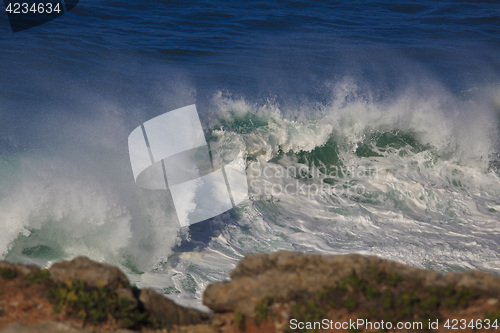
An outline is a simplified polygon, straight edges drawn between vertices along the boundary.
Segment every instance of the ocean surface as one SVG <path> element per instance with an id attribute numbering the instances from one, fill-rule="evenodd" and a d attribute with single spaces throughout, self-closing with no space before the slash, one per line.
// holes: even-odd
<path id="1" fill-rule="evenodd" d="M 500 275 L 500 4 L 496 1 L 204 1 L 125 1 L 83 0 L 70 12 L 51 22 L 16 34 L 11 32 L 3 5 L 0 20 L 0 258 L 46 266 L 53 262 L 81 255 L 120 266 L 137 286 L 154 288 L 180 303 L 201 307 L 202 292 L 209 283 L 225 279 L 241 257 L 248 253 L 288 250 L 329 254 L 358 253 L 378 256 L 443 272 L 479 269 Z M 129 133 L 143 122 L 171 110 L 196 103 L 213 154 L 221 159 L 240 150 L 244 152 L 250 191 L 249 198 L 238 207 L 212 219 L 184 228 L 177 224 L 166 191 L 140 189 L 134 182 L 126 143 Z"/>

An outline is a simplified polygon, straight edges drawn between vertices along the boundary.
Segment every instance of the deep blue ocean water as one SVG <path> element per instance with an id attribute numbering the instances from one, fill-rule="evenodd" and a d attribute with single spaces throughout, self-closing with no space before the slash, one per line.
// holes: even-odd
<path id="1" fill-rule="evenodd" d="M 2 62 L 2 91 L 26 92 L 28 100 L 40 102 L 40 84 L 35 77 L 50 78 L 47 89 L 63 95 L 72 95 L 75 89 L 93 89 L 110 98 L 122 99 L 125 94 L 129 103 L 147 103 L 165 87 L 180 81 L 187 82 L 201 98 L 221 89 L 256 98 L 266 98 L 272 94 L 287 100 L 292 96 L 317 100 L 326 99 L 323 85 L 347 75 L 366 81 L 382 90 L 397 90 L 400 86 L 424 76 L 431 76 L 457 92 L 498 80 L 498 54 L 500 46 L 500 5 L 495 1 L 402 1 L 397 3 L 378 1 L 255 1 L 240 3 L 225 1 L 151 1 L 146 4 L 137 4 L 126 1 L 82 1 L 73 11 L 57 20 L 22 33 L 10 34 L 5 14 L 1 38 Z"/>
<path id="2" fill-rule="evenodd" d="M 223 278 L 242 255 L 249 252 L 288 249 L 325 253 L 355 252 L 379 255 L 442 271 L 478 268 L 500 273 L 499 123 L 500 107 L 500 4 L 496 1 L 156 1 L 145 2 L 82 0 L 72 11 L 55 20 L 22 32 L 11 33 L 6 14 L 0 15 L 0 228 L 0 256 L 12 260 L 33 262 L 41 265 L 80 254 L 122 265 L 135 283 L 154 287 L 182 300 L 197 303 L 207 282 Z M 253 198 L 242 209 L 183 231 L 168 222 L 169 208 L 161 194 L 136 189 L 131 173 L 127 147 L 127 134 L 141 123 L 164 112 L 196 102 L 207 134 L 219 137 L 220 150 L 237 147 L 246 151 L 247 161 L 273 167 L 319 160 L 324 164 L 378 166 L 383 173 L 377 179 L 335 179 L 348 184 L 359 183 L 368 189 L 363 195 L 340 194 L 313 199 L 301 197 Z"/>

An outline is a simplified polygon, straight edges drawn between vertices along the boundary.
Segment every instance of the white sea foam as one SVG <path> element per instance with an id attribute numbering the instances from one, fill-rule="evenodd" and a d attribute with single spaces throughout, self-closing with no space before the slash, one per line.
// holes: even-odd
<path id="1" fill-rule="evenodd" d="M 57 150 L 4 156 L 0 173 L 0 255 L 9 259 L 47 265 L 52 261 L 82 255 L 121 266 L 138 287 L 153 287 L 183 303 L 199 306 L 202 293 L 208 283 L 228 278 L 228 273 L 244 254 L 284 249 L 327 254 L 356 253 L 371 254 L 441 271 L 477 268 L 500 274 L 499 239 L 500 181 L 490 164 L 498 153 L 498 115 L 495 110 L 495 94 L 483 92 L 465 101 L 439 87 L 425 94 L 409 90 L 390 100 L 378 100 L 360 92 L 350 79 L 333 88 L 331 102 L 323 105 L 300 105 L 291 111 L 271 102 L 259 104 L 221 94 L 214 95 L 210 112 L 217 115 L 207 127 L 211 128 L 210 146 L 216 163 L 222 164 L 240 150 L 246 153 L 250 188 L 254 170 L 273 170 L 304 167 L 299 156 L 312 157 L 318 147 L 328 144 L 344 170 L 371 170 L 376 172 L 329 174 L 334 191 L 294 192 L 280 191 L 252 196 L 239 207 L 199 226 L 199 233 L 208 235 L 202 241 L 171 223 L 172 210 L 164 192 L 141 190 L 135 186 L 128 162 L 125 138 L 136 122 L 127 127 L 119 112 L 76 126 L 83 143 L 75 148 L 70 143 Z M 410 133 L 423 148 L 377 146 L 374 137 L 376 133 Z M 324 184 L 323 178 L 277 176 L 264 179 L 282 190 L 289 184 L 312 185 Z M 360 157 L 355 151 L 364 144 L 383 157 Z M 185 244 L 197 244 L 192 251 L 172 248 L 181 241 Z"/>
<path id="2" fill-rule="evenodd" d="M 336 93 L 332 103 L 298 119 L 287 118 L 286 113 L 273 104 L 257 105 L 218 94 L 215 104 L 219 111 L 223 127 L 214 133 L 218 138 L 215 149 L 246 149 L 248 156 L 254 159 L 247 171 L 251 188 L 252 170 L 275 170 L 297 165 L 297 158 L 293 154 L 274 161 L 279 151 L 297 153 L 311 151 L 327 142 L 332 134 L 335 138 L 343 166 L 371 168 L 378 171 L 369 176 L 352 174 L 345 177 L 332 177 L 346 189 L 361 185 L 364 193 L 346 192 L 320 193 L 315 196 L 305 193 L 280 191 L 252 197 L 248 204 L 239 209 L 238 218 L 221 228 L 221 236 L 212 239 L 207 247 L 200 252 L 195 261 L 187 254 L 180 254 L 179 261 L 191 263 L 204 272 L 214 265 L 228 272 L 244 253 L 286 249 L 328 254 L 356 253 L 376 255 L 418 266 L 444 271 L 477 268 L 500 274 L 498 247 L 500 238 L 499 207 L 500 177 L 489 167 L 498 147 L 498 120 L 490 99 L 482 95 L 464 102 L 441 88 L 433 94 L 423 96 L 409 91 L 394 100 L 381 103 L 356 98 L 356 86 L 344 85 Z M 366 142 L 372 132 L 394 130 L 411 132 L 426 148 L 416 152 L 408 148 L 389 148 L 381 151 L 372 143 L 374 149 L 384 157 L 361 157 L 354 154 L 360 142 Z M 267 181 L 283 190 L 288 183 L 298 181 L 292 177 L 265 177 Z M 263 123 L 249 131 L 245 124 L 255 125 L 249 113 L 258 116 Z M 315 179 L 301 179 L 302 183 L 313 184 Z M 237 257 L 224 255 L 225 251 L 233 251 Z M 205 265 L 203 258 L 209 258 L 210 265 Z M 222 253 L 214 257 L 213 248 Z"/>

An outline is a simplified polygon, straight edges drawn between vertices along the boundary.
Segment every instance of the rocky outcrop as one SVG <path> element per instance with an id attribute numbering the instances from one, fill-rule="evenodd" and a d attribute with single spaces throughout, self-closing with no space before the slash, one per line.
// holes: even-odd
<path id="1" fill-rule="evenodd" d="M 191 325 L 206 322 L 210 319 L 210 314 L 195 309 L 182 307 L 151 289 L 138 290 L 134 293 L 125 274 L 115 267 L 110 265 L 95 262 L 85 257 L 78 257 L 70 261 L 65 261 L 52 265 L 49 270 L 51 279 L 57 283 L 63 283 L 76 280 L 83 281 L 87 286 L 96 288 L 100 286 L 105 286 L 110 289 L 115 291 L 119 296 L 131 300 L 133 306 L 139 305 L 154 317 L 158 322 L 164 326 L 185 325 Z"/>
<path id="2" fill-rule="evenodd" d="M 496 276 L 483 272 L 475 270 L 461 273 L 450 272 L 441 279 L 446 284 L 453 284 L 470 288 L 474 288 L 479 290 L 483 290 L 488 292 L 492 295 L 496 295 L 500 294 L 500 279 Z"/>
<path id="3" fill-rule="evenodd" d="M 51 279 L 57 283 L 65 283 L 72 280 L 80 280 L 85 282 L 90 287 L 98 287 L 104 285 L 114 290 L 122 288 L 130 288 L 130 284 L 128 279 L 125 274 L 115 267 L 110 265 L 96 262 L 84 257 L 78 257 L 70 261 L 63 261 L 52 265 L 49 270 Z"/>
<path id="4" fill-rule="evenodd" d="M 203 303 L 208 307 L 216 312 L 236 311 L 248 315 L 253 315 L 256 304 L 263 298 L 268 296 L 286 299 L 299 290 L 311 293 L 325 289 L 334 287 L 341 281 L 354 273 L 361 278 L 372 278 L 373 271 L 382 269 L 388 274 L 397 274 L 403 280 L 419 280 L 423 287 L 429 286 L 444 287 L 450 284 L 480 289 L 495 294 L 500 294 L 500 278 L 480 271 L 472 271 L 465 273 L 450 273 L 444 276 L 434 271 L 420 269 L 399 263 L 386 260 L 373 256 L 362 256 L 357 254 L 330 256 L 283 251 L 267 254 L 257 254 L 244 257 L 230 275 L 231 281 L 215 283 L 208 286 L 203 297 Z"/>
<path id="5" fill-rule="evenodd" d="M 173 324 L 180 326 L 197 324 L 209 321 L 211 317 L 211 314 L 202 312 L 191 308 L 185 308 L 178 305 L 174 302 L 155 292 L 154 290 L 146 288 L 140 291 L 139 299 L 144 306 L 146 310 L 159 320 L 160 323 L 165 326 L 170 326 Z"/>
<path id="6" fill-rule="evenodd" d="M 114 291 L 120 296 L 130 300 L 135 307 L 139 304 L 135 298 L 128 279 L 125 274 L 115 267 L 110 265 L 96 262 L 84 257 L 78 257 L 70 261 L 62 261 L 51 266 L 49 270 L 51 279 L 56 283 L 64 283 L 77 280 L 82 281 L 89 287 L 94 288 L 101 286 L 105 286 Z"/>
<path id="7" fill-rule="evenodd" d="M 126 275 L 117 268 L 110 265 L 95 262 L 85 257 L 79 257 L 72 260 L 54 264 L 49 270 L 42 270 L 35 266 L 0 262 L 0 328 L 6 327 L 2 332 L 86 332 L 101 331 L 97 328 L 103 326 L 112 332 L 127 331 L 120 328 L 139 329 L 161 327 L 169 328 L 173 332 L 181 325 L 184 332 L 196 332 L 210 322 L 210 314 L 194 309 L 181 306 L 150 289 L 141 290 L 132 288 Z"/>
<path id="8" fill-rule="evenodd" d="M 91 333 L 92 331 L 86 329 L 80 328 L 75 327 L 67 323 L 57 322 L 43 322 L 43 323 L 32 325 L 26 325 L 21 323 L 17 323 L 10 326 L 6 328 L 1 331 L 3 333 L 66 333 Z M 114 333 L 119 333 L 118 331 Z"/>
<path id="9" fill-rule="evenodd" d="M 25 265 L 17 263 L 12 263 L 4 261 L 0 261 L 0 272 L 5 273 L 10 271 L 11 272 L 16 275 L 26 276 L 32 273 L 36 272 L 40 270 L 37 266 L 33 265 Z"/>
<path id="10" fill-rule="evenodd" d="M 500 278 L 483 272 L 475 271 L 442 275 L 434 271 L 424 270 L 371 256 L 351 255 L 328 256 L 283 251 L 269 254 L 247 255 L 230 274 L 232 280 L 215 283 L 207 287 L 202 302 L 213 311 L 209 313 L 181 306 L 150 289 L 132 288 L 126 276 L 117 268 L 81 257 L 55 264 L 48 270 L 41 270 L 35 266 L 0 262 L 0 333 L 72 332 L 79 333 L 102 332 L 129 333 L 133 331 L 175 333 L 189 333 L 290 332 L 289 319 L 294 318 L 300 321 L 316 321 L 324 319 L 340 322 L 351 319 L 366 318 L 373 321 L 382 320 L 424 322 L 432 318 L 440 318 L 442 324 L 446 318 L 455 318 L 480 320 L 486 318 L 500 322 Z M 432 331 L 447 332 L 442 326 Z M 430 331 L 431 327 L 423 327 L 422 331 Z M 474 332 L 468 328 L 460 332 Z"/>
<path id="11" fill-rule="evenodd" d="M 289 320 L 293 318 L 303 322 L 320 321 L 325 318 L 334 322 L 342 322 L 364 318 L 374 321 L 411 322 L 417 321 L 429 326 L 428 319 L 441 318 L 441 326 L 433 331 L 448 331 L 443 326 L 446 318 L 460 318 L 466 320 L 496 319 L 500 314 L 500 278 L 483 272 L 475 271 L 442 275 L 434 271 L 421 269 L 371 256 L 351 255 L 328 256 L 283 251 L 269 254 L 247 255 L 230 274 L 231 280 L 212 284 L 204 291 L 203 303 L 215 312 L 213 323 L 219 332 L 290 332 Z M 423 326 L 421 331 L 431 331 L 430 327 Z M 467 328 L 461 332 L 474 330 Z"/>

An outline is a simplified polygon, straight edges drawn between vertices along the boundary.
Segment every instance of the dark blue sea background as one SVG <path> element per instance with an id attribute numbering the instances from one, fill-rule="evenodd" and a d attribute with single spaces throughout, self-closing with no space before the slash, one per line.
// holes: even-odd
<path id="1" fill-rule="evenodd" d="M 184 84 L 192 90 L 188 93 L 181 88 L 174 94 L 182 100 L 186 94 L 193 94 L 202 111 L 204 98 L 209 98 L 215 91 L 222 90 L 256 99 L 278 98 L 283 103 L 293 103 L 305 99 L 317 102 L 330 98 L 324 86 L 347 75 L 376 88 L 382 97 L 398 91 L 402 86 L 422 81 L 423 77 L 435 79 L 453 91 L 461 91 L 498 81 L 500 68 L 500 4 L 496 1 L 247 1 L 150 1 L 146 3 L 123 1 L 91 1 L 81 0 L 77 7 L 59 19 L 20 33 L 10 33 L 6 15 L 2 15 L 2 28 L 0 36 L 2 107 L 12 111 L 4 116 L 19 124 L 40 113 L 40 107 L 73 97 L 83 90 L 101 98 L 117 102 L 126 111 L 132 105 L 151 110 L 152 114 L 158 114 L 158 95 L 169 95 L 175 87 Z M 66 112 L 84 115 L 94 112 L 69 102 Z M 9 121 L 2 121 L 2 133 L 17 136 Z M 186 103 L 179 101 L 166 101 L 166 107 L 174 107 Z"/>

